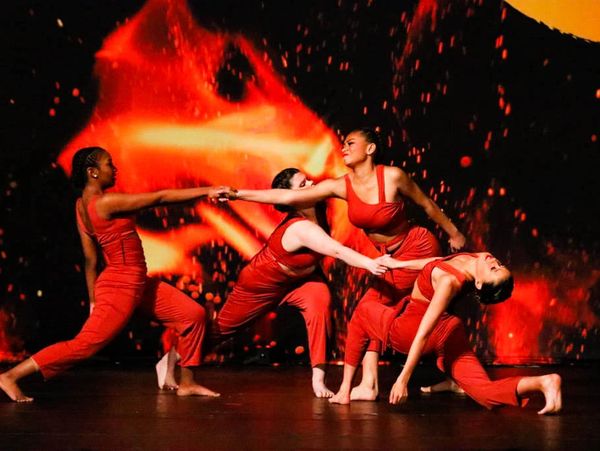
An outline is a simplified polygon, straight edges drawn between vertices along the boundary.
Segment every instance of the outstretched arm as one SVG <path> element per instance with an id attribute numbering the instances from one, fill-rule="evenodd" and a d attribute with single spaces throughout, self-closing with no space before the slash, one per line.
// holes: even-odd
<path id="1" fill-rule="evenodd" d="M 332 197 L 345 198 L 345 188 L 342 178 L 336 179 L 328 179 L 308 188 L 295 190 L 289 189 L 278 189 L 256 190 L 240 189 L 232 192 L 229 196 L 230 199 L 237 199 L 261 203 L 288 205 L 300 208 L 311 206 L 320 201 Z"/>
<path id="2" fill-rule="evenodd" d="M 444 257 L 434 257 L 421 259 L 407 260 L 398 260 L 387 254 L 375 258 L 376 261 L 390 269 L 399 269 L 422 270 L 425 265 L 433 261 L 440 259 Z"/>
<path id="3" fill-rule="evenodd" d="M 176 189 L 169 189 L 146 193 L 133 194 L 113 193 L 108 193 L 102 196 L 95 205 L 98 213 L 101 217 L 108 218 L 115 214 L 122 213 L 133 212 L 144 208 L 175 203 L 196 200 L 203 197 L 208 196 L 212 198 L 216 198 L 220 188 L 208 187 L 197 187 L 199 188 Z"/>
<path id="4" fill-rule="evenodd" d="M 420 188 L 405 172 L 398 168 L 393 168 L 392 175 L 398 189 L 403 195 L 409 198 L 418 205 L 422 207 L 427 215 L 446 232 L 449 237 L 449 243 L 452 251 L 460 250 L 464 245 L 466 240 L 464 236 L 450 220 L 433 200 L 424 193 Z"/>
<path id="5" fill-rule="evenodd" d="M 420 323 L 419 327 L 411 345 L 406 362 L 390 393 L 389 400 L 390 404 L 396 404 L 405 399 L 408 395 L 407 387 L 411 376 L 422 355 L 426 343 L 431 334 L 438 322 L 440 317 L 447 308 L 452 298 L 457 294 L 460 289 L 460 284 L 454 276 L 446 274 L 438 278 L 434 295 Z"/>
<path id="6" fill-rule="evenodd" d="M 282 241 L 286 247 L 296 249 L 306 247 L 318 253 L 339 259 L 352 266 L 364 269 L 376 275 L 381 275 L 385 273 L 387 268 L 378 262 L 343 245 L 329 236 L 321 227 L 307 220 L 308 221 L 300 221 L 290 226 L 284 234 Z"/>
<path id="7" fill-rule="evenodd" d="M 97 262 L 98 262 L 96 245 L 93 239 L 84 230 L 79 222 L 77 225 L 84 255 L 84 271 L 89 300 L 90 312 L 91 313 L 95 305 L 94 288 L 95 282 L 97 278 Z"/>

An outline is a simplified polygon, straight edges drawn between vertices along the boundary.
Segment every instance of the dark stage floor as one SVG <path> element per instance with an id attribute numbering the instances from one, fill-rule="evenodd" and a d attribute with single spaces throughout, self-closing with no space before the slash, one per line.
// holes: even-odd
<path id="1" fill-rule="evenodd" d="M 358 402 L 348 406 L 334 406 L 323 400 L 312 398 L 310 386 L 310 369 L 294 367 L 205 367 L 198 373 L 202 382 L 223 394 L 220 399 L 184 398 L 156 389 L 153 369 L 146 365 L 129 368 L 95 364 L 74 370 L 50 382 L 31 380 L 22 384 L 27 393 L 36 397 L 34 404 L 15 404 L 5 398 L 0 401 L 0 450 L 96 449 L 107 450 L 132 449 L 237 449 L 333 449 L 383 449 L 547 449 L 570 450 L 600 449 L 600 365 L 588 365 L 535 368 L 491 368 L 490 373 L 496 377 L 518 374 L 530 375 L 556 371 L 563 377 L 564 412 L 560 415 L 541 417 L 536 414 L 543 401 L 534 398 L 525 409 L 511 408 L 487 411 L 466 397 L 442 394 L 428 396 L 415 394 L 402 406 L 391 406 L 386 402 Z M 394 367 L 381 367 L 384 397 L 398 371 Z M 429 383 L 434 373 L 425 367 L 420 367 L 415 382 Z M 341 375 L 341 367 L 331 367 L 329 379 L 331 388 L 337 388 Z"/>

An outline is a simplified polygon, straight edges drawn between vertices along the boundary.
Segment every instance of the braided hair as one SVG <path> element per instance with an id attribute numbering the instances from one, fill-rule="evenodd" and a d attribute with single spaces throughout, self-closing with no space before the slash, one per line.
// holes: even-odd
<path id="1" fill-rule="evenodd" d="M 93 146 L 95 147 L 87 147 L 79 149 L 74 155 L 72 159 L 72 164 L 71 181 L 77 190 L 83 190 L 87 182 L 87 169 L 91 167 L 97 167 L 98 158 L 102 153 L 107 152 L 104 148 Z"/>

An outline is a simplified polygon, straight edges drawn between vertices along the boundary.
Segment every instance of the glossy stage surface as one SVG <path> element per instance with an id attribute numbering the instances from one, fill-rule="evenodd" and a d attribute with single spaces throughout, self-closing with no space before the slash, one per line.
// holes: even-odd
<path id="1" fill-rule="evenodd" d="M 395 449 L 552 449 L 563 450 L 600 449 L 600 373 L 598 364 L 533 368 L 494 367 L 488 369 L 493 378 L 517 374 L 532 375 L 556 371 L 563 377 L 563 414 L 540 417 L 535 413 L 542 405 L 542 398 L 533 398 L 525 408 L 504 408 L 489 412 L 464 396 L 448 394 L 420 395 L 416 384 L 408 401 L 400 406 L 390 406 L 385 398 L 399 367 L 381 366 L 382 399 L 377 402 L 356 402 L 348 406 L 330 405 L 326 400 L 313 398 L 310 386 L 310 370 L 305 367 L 205 367 L 198 371 L 198 380 L 223 394 L 220 398 L 179 398 L 172 392 L 157 390 L 153 368 L 147 364 L 121 366 L 94 361 L 49 382 L 33 378 L 23 383 L 24 392 L 36 398 L 33 404 L 15 404 L 4 397 L 0 402 L 0 450 L 96 449 L 100 450 L 195 449 L 207 450 L 324 449 L 388 450 Z M 415 384 L 432 383 L 439 375 L 430 367 L 423 364 L 415 375 Z M 341 367 L 331 366 L 328 379 L 330 388 L 337 388 L 341 377 Z"/>

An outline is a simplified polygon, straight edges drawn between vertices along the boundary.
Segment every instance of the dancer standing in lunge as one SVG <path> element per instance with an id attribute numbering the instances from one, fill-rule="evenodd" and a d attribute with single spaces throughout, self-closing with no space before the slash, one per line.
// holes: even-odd
<path id="1" fill-rule="evenodd" d="M 110 342 L 124 327 L 136 309 L 149 314 L 167 326 L 176 330 L 179 336 L 177 352 L 181 355 L 181 376 L 177 391 L 180 396 L 199 395 L 216 397 L 220 394 L 194 382 L 193 368 L 201 363 L 200 351 L 205 329 L 205 311 L 202 307 L 177 289 L 154 278 L 148 278 L 141 241 L 136 231 L 133 213 L 144 208 L 172 203 L 196 200 L 209 195 L 216 197 L 217 190 L 212 188 L 199 188 L 164 190 L 150 193 L 132 194 L 110 193 L 104 192 L 115 185 L 117 171 L 108 152 L 100 147 L 88 147 L 75 152 L 72 162 L 72 182 L 83 192 L 76 204 L 77 223 L 85 259 L 85 274 L 91 306 L 91 313 L 78 335 L 72 340 L 57 343 L 40 351 L 0 376 L 0 387 L 15 402 L 33 401 L 21 391 L 17 383 L 22 378 L 38 371 L 47 379 L 65 370 L 77 362 L 89 358 Z M 98 247 L 102 252 L 106 266 L 101 273 L 97 273 Z"/>

